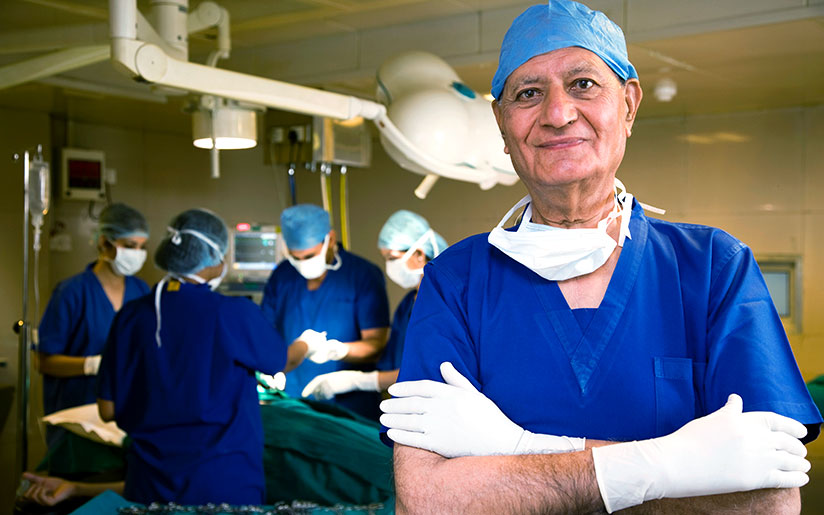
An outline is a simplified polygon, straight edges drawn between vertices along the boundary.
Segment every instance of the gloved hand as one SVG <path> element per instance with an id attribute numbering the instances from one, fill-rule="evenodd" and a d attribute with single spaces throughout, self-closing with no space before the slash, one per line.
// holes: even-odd
<path id="1" fill-rule="evenodd" d="M 800 487 L 808 482 L 807 472 L 811 464 L 805 459 L 806 449 L 799 439 L 805 436 L 807 431 L 804 425 L 792 419 L 770 412 L 742 412 L 743 401 L 740 396 L 732 393 L 724 407 L 704 417 L 691 421 L 670 435 L 643 441 L 630 442 L 593 448 L 593 457 L 599 488 L 608 513 L 659 498 L 677 498 L 719 494 L 768 488 L 787 488 Z"/>
<path id="2" fill-rule="evenodd" d="M 324 343 L 313 345 L 307 353 L 306 358 L 316 363 L 321 364 L 330 361 L 335 361 L 343 359 L 347 354 L 349 350 L 349 346 L 346 344 L 334 339 L 324 340 Z"/>
<path id="3" fill-rule="evenodd" d="M 259 381 L 264 384 L 267 388 L 277 390 L 283 391 L 285 389 L 286 381 L 286 377 L 283 372 L 279 372 L 273 375 L 270 375 L 259 373 L 258 376 Z"/>
<path id="4" fill-rule="evenodd" d="M 390 386 L 388 391 L 396 398 L 383 401 L 380 406 L 384 413 L 380 418 L 381 423 L 388 428 L 387 436 L 397 443 L 429 450 L 448 458 L 463 456 L 553 453 L 574 451 L 584 449 L 585 439 L 536 434 L 525 430 L 508 419 L 493 402 L 482 394 L 447 361 L 440 366 L 441 373 L 446 384 L 429 380 L 400 382 Z"/>
<path id="5" fill-rule="evenodd" d="M 83 367 L 84 375 L 88 376 L 97 375 L 101 361 L 101 355 L 95 355 L 93 356 L 86 356 L 84 362 Z"/>
<path id="6" fill-rule="evenodd" d="M 310 329 L 305 329 L 297 339 L 306 343 L 308 348 L 307 357 L 313 352 L 313 349 L 317 349 L 326 342 L 326 332 L 320 332 Z"/>
<path id="7" fill-rule="evenodd" d="M 352 370 L 341 370 L 317 376 L 310 381 L 301 393 L 302 397 L 307 397 L 312 394 L 317 400 L 327 400 L 339 394 L 354 391 L 380 391 L 378 380 L 378 371 L 364 372 Z"/>

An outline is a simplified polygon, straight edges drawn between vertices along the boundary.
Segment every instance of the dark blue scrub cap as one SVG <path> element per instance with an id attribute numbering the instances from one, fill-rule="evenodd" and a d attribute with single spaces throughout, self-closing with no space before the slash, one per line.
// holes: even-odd
<path id="1" fill-rule="evenodd" d="M 379 234 L 378 243 L 378 248 L 401 251 L 405 251 L 412 247 L 431 227 L 425 218 L 413 212 L 406 210 L 399 210 L 390 216 L 383 226 Z M 421 249 L 429 259 L 435 258 L 435 250 L 432 242 L 428 237 L 421 245 Z M 438 249 L 438 253 L 442 252 L 447 246 L 446 241 L 437 233 L 433 231 Z"/>
<path id="2" fill-rule="evenodd" d="M 196 272 L 205 268 L 221 263 L 228 247 L 228 230 L 223 220 L 217 214 L 205 209 L 191 209 L 178 214 L 169 225 L 169 233 L 161 242 L 155 254 L 155 264 L 160 268 L 169 272 L 182 275 Z M 214 248 L 198 236 L 186 231 L 194 231 L 211 241 L 218 249 Z"/>
<path id="3" fill-rule="evenodd" d="M 620 28 L 601 12 L 592 10 L 580 3 L 569 0 L 549 0 L 548 4 L 531 6 L 515 19 L 505 36 L 501 48 L 498 68 L 493 79 L 491 93 L 496 99 L 500 99 L 507 78 L 519 67 L 533 57 L 563 48 L 572 47 L 580 47 L 595 53 L 622 79 L 638 78 L 636 70 L 629 61 L 624 35 Z"/>
<path id="4" fill-rule="evenodd" d="M 98 234 L 103 236 L 112 241 L 120 238 L 133 237 L 144 237 L 148 238 L 149 232 L 147 221 L 141 213 L 135 209 L 123 203 L 116 203 L 106 206 L 99 215 Z"/>
<path id="5" fill-rule="evenodd" d="M 331 230 L 329 215 L 323 208 L 310 204 L 298 204 L 284 210 L 281 215 L 281 233 L 289 250 L 304 250 L 315 246 L 323 242 L 325 237 Z"/>

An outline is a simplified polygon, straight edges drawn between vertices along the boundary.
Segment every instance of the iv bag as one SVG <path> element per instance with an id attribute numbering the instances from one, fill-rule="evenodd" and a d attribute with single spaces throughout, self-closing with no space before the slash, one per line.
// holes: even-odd
<path id="1" fill-rule="evenodd" d="M 50 171 L 48 163 L 42 160 L 37 159 L 30 162 L 28 191 L 29 199 L 29 208 L 33 223 L 38 219 L 42 224 L 42 217 L 46 215 L 49 209 L 51 188 L 50 181 Z"/>

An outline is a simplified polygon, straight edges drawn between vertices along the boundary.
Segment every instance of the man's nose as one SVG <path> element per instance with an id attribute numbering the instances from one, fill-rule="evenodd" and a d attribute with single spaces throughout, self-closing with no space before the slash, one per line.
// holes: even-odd
<path id="1" fill-rule="evenodd" d="M 576 120 L 578 115 L 576 106 L 574 101 L 563 88 L 557 86 L 549 89 L 548 93 L 542 104 L 540 122 L 544 125 L 550 126 L 554 128 L 561 128 Z"/>

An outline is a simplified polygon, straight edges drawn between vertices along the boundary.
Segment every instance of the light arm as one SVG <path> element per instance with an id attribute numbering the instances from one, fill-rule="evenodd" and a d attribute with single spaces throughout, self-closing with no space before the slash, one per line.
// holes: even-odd
<path id="1" fill-rule="evenodd" d="M 361 340 L 350 342 L 344 342 L 349 346 L 349 350 L 343 361 L 354 363 L 375 362 L 384 348 L 386 344 L 389 332 L 389 327 L 381 327 L 361 330 Z"/>

